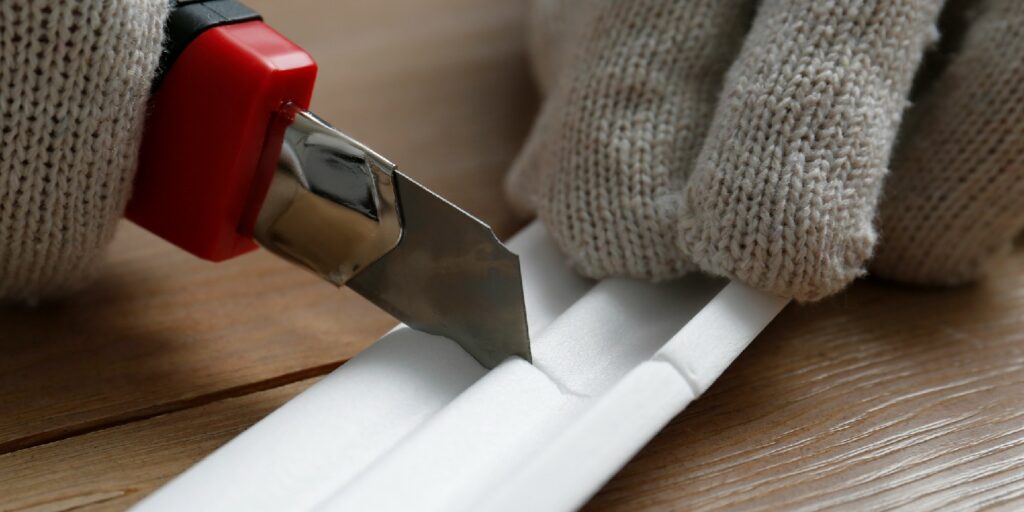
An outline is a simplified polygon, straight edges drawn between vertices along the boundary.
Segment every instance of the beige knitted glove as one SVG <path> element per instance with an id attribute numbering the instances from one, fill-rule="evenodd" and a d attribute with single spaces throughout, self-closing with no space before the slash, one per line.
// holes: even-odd
<path id="1" fill-rule="evenodd" d="M 161 49 L 164 21 L 168 9 L 166 0 L 0 0 L 0 191 L 0 298 L 28 300 L 73 289 L 85 281 L 96 265 L 126 204 L 137 156 L 146 101 Z"/>
<path id="2" fill-rule="evenodd" d="M 626 275 L 658 280 L 676 277 L 696 267 L 800 300 L 814 300 L 837 291 L 862 274 L 881 234 L 872 269 L 877 275 L 918 283 L 953 284 L 976 279 L 1024 227 L 1024 60 L 1024 3 L 1017 0 L 959 1 L 942 8 L 942 0 L 633 0 L 534 0 L 529 38 L 537 75 L 547 97 L 528 142 L 506 181 L 512 203 L 524 211 L 537 212 L 576 267 L 590 277 Z M 914 106 L 903 116 L 913 92 Z M 924 69 L 917 71 L 927 50 Z"/>

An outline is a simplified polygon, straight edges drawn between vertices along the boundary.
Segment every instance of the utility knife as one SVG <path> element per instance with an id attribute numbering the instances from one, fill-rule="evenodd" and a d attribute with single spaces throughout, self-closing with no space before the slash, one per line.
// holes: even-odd
<path id="1" fill-rule="evenodd" d="M 530 348 L 519 261 L 484 223 L 400 172 L 390 161 L 308 111 L 318 66 L 308 53 L 264 23 L 258 14 L 235 0 L 172 0 L 165 45 L 146 118 L 138 170 L 125 216 L 137 224 L 198 257 L 215 262 L 227 260 L 261 247 L 320 276 L 334 286 L 347 286 L 413 328 L 451 338 L 487 368 L 515 355 L 530 361 Z"/>

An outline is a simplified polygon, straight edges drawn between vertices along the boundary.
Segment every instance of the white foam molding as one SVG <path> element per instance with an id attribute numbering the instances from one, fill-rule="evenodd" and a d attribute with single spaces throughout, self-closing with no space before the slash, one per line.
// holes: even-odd
<path id="1" fill-rule="evenodd" d="M 647 361 L 636 367 L 603 396 L 599 397 L 589 408 L 521 466 L 515 469 L 506 481 L 491 493 L 481 493 L 476 510 L 513 511 L 571 510 L 580 506 L 642 447 L 662 427 L 695 398 L 693 391 L 684 379 L 668 363 Z"/>
<path id="2" fill-rule="evenodd" d="M 453 342 L 401 327 L 138 504 L 137 510 L 475 510 L 480 508 L 514 510 L 563 510 L 579 506 L 690 401 L 703 392 L 787 302 L 737 284 L 696 275 L 661 286 L 618 278 L 594 284 L 574 275 L 540 226 L 534 223 L 508 244 L 521 258 L 535 364 L 512 358 L 488 373 Z"/>

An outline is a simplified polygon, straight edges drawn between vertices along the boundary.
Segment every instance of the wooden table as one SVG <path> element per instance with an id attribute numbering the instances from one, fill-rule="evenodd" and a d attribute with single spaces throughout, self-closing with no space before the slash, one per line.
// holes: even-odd
<path id="1" fill-rule="evenodd" d="M 1000 268 L 1000 279 L 967 289 L 926 293 L 867 281 L 821 304 L 788 308 L 707 394 L 677 418 L 589 504 L 592 509 L 683 508 L 823 508 L 831 506 L 1024 506 L 1024 280 L 1024 252 L 1019 251 Z M 108 264 L 98 282 L 73 297 L 36 308 L 7 306 L 0 315 L 0 510 L 111 510 L 129 506 L 307 387 L 385 332 L 395 322 L 350 292 L 336 290 L 264 253 L 217 265 L 196 260 L 126 223 L 117 235 Z M 500 181 L 529 126 L 536 104 L 523 47 L 524 1 L 362 2 L 249 0 L 269 22 L 312 52 L 322 67 L 313 109 L 508 235 L 525 222 L 512 216 L 501 198 Z"/>

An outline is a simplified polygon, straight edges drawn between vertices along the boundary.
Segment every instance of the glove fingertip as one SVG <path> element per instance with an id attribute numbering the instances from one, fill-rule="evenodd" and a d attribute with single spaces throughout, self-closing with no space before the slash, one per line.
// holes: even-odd
<path id="1" fill-rule="evenodd" d="M 679 250 L 705 272 L 738 280 L 753 287 L 803 302 L 815 301 L 835 293 L 866 273 L 866 263 L 871 256 L 877 237 L 870 215 L 874 208 L 869 205 L 853 204 L 837 209 L 835 200 L 828 197 L 845 193 L 815 183 L 813 169 L 766 169 L 736 168 L 726 172 L 713 171 L 713 161 L 704 160 L 703 166 L 712 165 L 712 169 L 699 168 L 688 184 L 680 216 L 678 239 Z"/>

